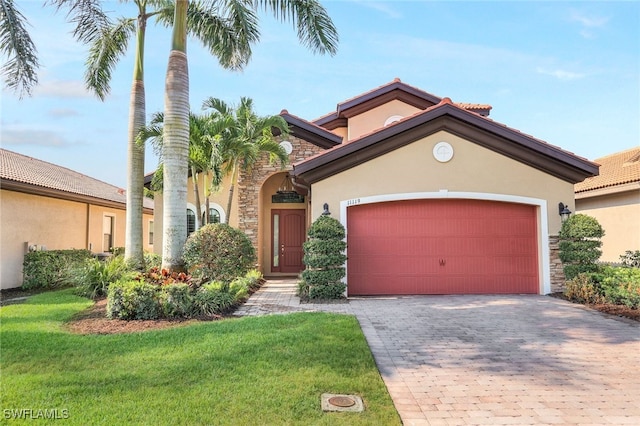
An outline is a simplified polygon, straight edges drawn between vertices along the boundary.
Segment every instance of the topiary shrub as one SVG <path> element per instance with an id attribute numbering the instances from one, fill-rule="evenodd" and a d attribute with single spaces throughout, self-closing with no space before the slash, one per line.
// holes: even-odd
<path id="1" fill-rule="evenodd" d="M 111 319 L 120 319 L 127 320 L 138 319 L 142 320 L 147 319 L 154 319 L 158 318 L 160 312 L 157 294 L 157 286 L 142 281 L 134 280 L 124 280 L 110 284 L 107 296 L 107 317 Z"/>
<path id="2" fill-rule="evenodd" d="M 339 221 L 328 216 L 321 216 L 311 226 L 308 232 L 309 240 L 303 244 L 304 256 L 303 261 L 307 268 L 302 273 L 302 281 L 305 285 L 299 285 L 298 293 L 303 299 L 306 293 L 309 299 L 339 299 L 344 297 L 345 285 L 342 281 L 345 275 L 344 263 L 346 259 L 344 252 L 346 248 L 345 237 L 345 229 Z"/>
<path id="3" fill-rule="evenodd" d="M 243 232 L 225 224 L 208 224 L 192 234 L 185 243 L 183 256 L 187 267 L 194 277 L 203 282 L 216 280 L 228 283 L 237 277 L 245 275 L 255 265 L 256 259 L 255 250 L 249 239 Z"/>
<path id="4" fill-rule="evenodd" d="M 620 260 L 623 266 L 628 267 L 636 268 L 640 268 L 640 250 L 635 251 L 627 250 L 624 254 L 620 256 Z"/>
<path id="5" fill-rule="evenodd" d="M 572 279 L 581 273 L 586 273 L 598 271 L 598 266 L 596 263 L 602 253 L 600 249 L 602 245 L 601 239 L 605 234 L 603 229 L 596 219 L 590 216 L 582 214 L 575 214 L 564 222 L 559 233 L 559 258 L 563 263 L 565 276 L 568 280 Z"/>
<path id="6" fill-rule="evenodd" d="M 74 270 L 83 265 L 86 260 L 92 257 L 91 251 L 82 249 L 77 250 L 60 250 L 40 251 L 30 252 L 25 254 L 23 264 L 23 280 L 22 289 L 45 288 L 58 288 L 72 284 L 72 275 Z"/>

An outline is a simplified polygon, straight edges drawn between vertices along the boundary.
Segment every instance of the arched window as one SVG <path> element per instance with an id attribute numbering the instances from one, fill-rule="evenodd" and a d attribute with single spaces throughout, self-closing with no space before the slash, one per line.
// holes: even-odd
<path id="1" fill-rule="evenodd" d="M 189 235 L 195 231 L 196 229 L 196 216 L 193 210 L 189 209 L 187 209 L 187 234 Z"/>
<path id="2" fill-rule="evenodd" d="M 209 211 L 209 215 L 208 220 L 206 223 L 220 223 L 221 221 L 221 216 L 219 211 L 218 210 L 214 208 L 210 208 Z M 202 223 L 205 223 L 205 217 L 205 213 L 203 213 Z"/>

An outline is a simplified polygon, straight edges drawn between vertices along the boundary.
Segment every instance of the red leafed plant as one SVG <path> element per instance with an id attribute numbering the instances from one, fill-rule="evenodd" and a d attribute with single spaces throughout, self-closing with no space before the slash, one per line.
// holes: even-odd
<path id="1" fill-rule="evenodd" d="M 183 283 L 188 285 L 192 284 L 191 275 L 181 272 L 172 272 L 166 269 L 161 269 L 157 267 L 153 267 L 144 273 L 141 273 L 138 279 L 154 285 L 161 286 L 177 283 Z"/>

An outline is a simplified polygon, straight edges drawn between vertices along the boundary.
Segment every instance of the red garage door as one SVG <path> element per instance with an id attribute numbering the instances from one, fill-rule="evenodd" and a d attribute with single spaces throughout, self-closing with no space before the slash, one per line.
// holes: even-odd
<path id="1" fill-rule="evenodd" d="M 347 209 L 348 243 L 348 295 L 421 294 L 486 294 L 509 293 L 538 293 L 538 274 L 536 210 L 535 206 L 479 200 L 412 200 L 351 206 Z"/>

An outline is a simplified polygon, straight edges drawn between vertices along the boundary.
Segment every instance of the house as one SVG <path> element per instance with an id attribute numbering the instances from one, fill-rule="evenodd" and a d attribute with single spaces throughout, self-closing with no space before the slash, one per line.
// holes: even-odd
<path id="1" fill-rule="evenodd" d="M 22 286 L 22 267 L 24 254 L 30 250 L 75 249 L 87 249 L 97 253 L 107 252 L 111 247 L 124 247 L 126 198 L 124 190 L 60 166 L 0 148 L 0 241 L 1 259 L 0 288 L 4 289 Z M 153 201 L 145 198 L 143 210 L 144 249 L 149 251 L 153 250 Z"/>
<path id="2" fill-rule="evenodd" d="M 575 185 L 575 202 L 576 212 L 586 214 L 597 219 L 605 231 L 605 235 L 602 239 L 602 253 L 601 260 L 608 262 L 620 262 L 620 256 L 628 250 L 640 250 L 640 146 L 593 160 L 600 165 L 600 172 L 598 176 L 590 177 Z"/>
<path id="3" fill-rule="evenodd" d="M 564 280 L 557 254 L 557 234 L 560 227 L 559 202 L 574 208 L 573 185 L 599 173 L 597 164 L 489 119 L 491 105 L 456 103 L 396 80 L 338 104 L 336 110 L 311 122 L 283 110 L 280 114 L 290 125 L 291 135 L 280 142 L 290 155 L 290 165 L 283 171 L 265 161 L 240 176 L 229 223 L 245 232 L 257 249 L 260 268 L 265 276 L 296 275 L 304 268 L 302 247 L 309 225 L 324 212 L 343 222 L 347 231 L 347 289 L 348 295 L 474 293 L 546 293 L 557 290 Z M 212 213 L 224 220 L 228 181 L 220 192 L 211 196 Z M 190 180 L 188 215 L 198 222 L 192 184 Z M 156 196 L 156 224 L 161 223 L 161 203 Z"/>

